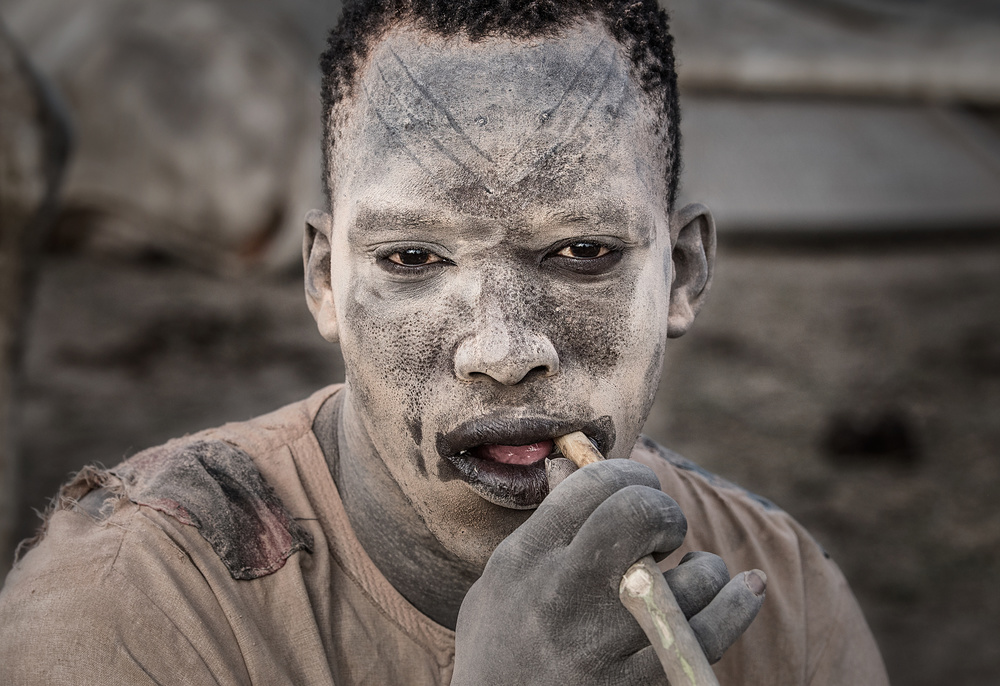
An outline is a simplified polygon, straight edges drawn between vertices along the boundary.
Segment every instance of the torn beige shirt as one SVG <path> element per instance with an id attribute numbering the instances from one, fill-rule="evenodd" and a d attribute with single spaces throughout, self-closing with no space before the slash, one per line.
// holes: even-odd
<path id="1" fill-rule="evenodd" d="M 141 506 L 123 498 L 101 522 L 65 502 L 50 518 L 45 538 L 15 565 L 0 596 L 0 684 L 394 684 L 433 685 L 449 683 L 454 661 L 454 633 L 428 619 L 406 601 L 377 570 L 354 535 L 311 425 L 321 405 L 340 387 L 329 387 L 300 402 L 246 423 L 230 424 L 164 446 L 217 441 L 245 452 L 275 497 L 259 507 L 283 506 L 292 520 L 260 534 L 264 566 L 232 549 L 232 540 L 207 538 L 196 511 L 168 496 Z M 665 490 L 679 503 L 690 524 L 686 543 L 662 564 L 673 565 L 690 549 L 719 553 L 732 571 L 758 567 L 768 574 L 768 596 L 758 619 L 714 668 L 722 684 L 810 684 L 879 685 L 888 683 L 877 647 L 843 575 L 801 526 L 785 513 L 643 439 L 631 457 L 655 469 Z M 223 494 L 233 487 L 220 477 Z M 236 569 L 251 570 L 236 580 Z"/>

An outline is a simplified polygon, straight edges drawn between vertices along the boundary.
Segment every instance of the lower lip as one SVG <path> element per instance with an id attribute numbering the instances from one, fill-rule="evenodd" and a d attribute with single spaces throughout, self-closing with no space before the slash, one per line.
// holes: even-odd
<path id="1" fill-rule="evenodd" d="M 447 458 L 461 473 L 466 482 L 483 498 L 496 504 L 513 509 L 531 509 L 537 507 L 548 494 L 548 482 L 544 467 L 544 458 L 551 454 L 554 446 L 550 440 L 527 446 L 485 446 Z"/>

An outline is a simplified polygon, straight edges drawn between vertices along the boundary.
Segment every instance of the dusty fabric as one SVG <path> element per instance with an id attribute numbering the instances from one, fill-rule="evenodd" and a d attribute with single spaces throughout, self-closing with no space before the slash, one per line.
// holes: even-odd
<path id="1" fill-rule="evenodd" d="M 244 516 L 283 524 L 268 529 L 294 537 L 301 526 L 303 544 L 272 571 L 247 580 L 235 580 L 224 559 L 254 559 L 261 539 L 243 535 L 244 528 L 215 527 L 225 546 L 205 535 L 206 522 L 220 515 L 219 504 L 177 493 L 188 502 L 159 509 L 121 497 L 99 522 L 66 498 L 52 516 L 44 539 L 18 562 L 0 596 L 0 684 L 205 684 L 448 684 L 454 660 L 454 633 L 417 612 L 378 572 L 354 536 L 311 425 L 318 409 L 338 388 L 330 386 L 304 401 L 246 423 L 229 425 L 177 441 L 144 455 L 175 455 L 165 463 L 205 465 L 205 445 L 236 455 L 235 468 L 211 457 L 227 477 L 202 482 L 211 489 L 237 475 L 237 497 L 269 505 L 244 511 Z M 646 441 L 638 443 L 632 457 L 656 470 L 665 491 L 676 499 L 690 521 L 687 542 L 662 564 L 673 565 L 689 549 L 704 549 L 720 554 L 733 572 L 757 566 L 768 574 L 768 597 L 760 616 L 715 668 L 722 684 L 887 684 L 879 653 L 856 603 L 837 567 L 791 517 Z M 138 467 L 128 461 L 111 472 L 133 475 Z M 256 471 L 248 468 L 240 454 L 251 456 Z M 284 548 L 267 544 L 267 557 Z"/>
<path id="2" fill-rule="evenodd" d="M 196 441 L 189 443 L 175 443 L 145 451 L 129 460 L 111 473 L 123 480 L 123 487 L 130 501 L 169 514 L 180 522 L 198 528 L 222 560 L 234 579 L 254 579 L 280 569 L 289 555 L 299 550 L 312 550 L 312 538 L 287 512 L 273 490 L 261 477 L 249 455 L 224 441 Z"/>

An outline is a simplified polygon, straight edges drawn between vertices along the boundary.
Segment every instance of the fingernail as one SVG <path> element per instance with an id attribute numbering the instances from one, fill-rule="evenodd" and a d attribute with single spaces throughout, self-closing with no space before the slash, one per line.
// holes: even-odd
<path id="1" fill-rule="evenodd" d="M 551 458 L 546 457 L 545 460 L 545 469 L 550 491 L 552 490 L 577 469 L 570 460 L 561 457 Z"/>
<path id="2" fill-rule="evenodd" d="M 765 573 L 759 570 L 753 570 L 746 573 L 745 578 L 745 582 L 748 587 L 755 596 L 761 596 L 765 593 L 767 579 Z"/>

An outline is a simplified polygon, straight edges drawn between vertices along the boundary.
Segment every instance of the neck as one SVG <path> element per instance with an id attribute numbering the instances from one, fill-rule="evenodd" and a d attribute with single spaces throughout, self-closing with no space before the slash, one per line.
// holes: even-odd
<path id="1" fill-rule="evenodd" d="M 368 436 L 360 419 L 352 408 L 348 387 L 324 403 L 314 422 L 314 430 L 335 481 L 351 525 L 361 544 L 375 565 L 398 592 L 420 611 L 439 624 L 454 629 L 461 604 L 468 590 L 481 574 L 482 569 L 474 569 L 448 552 L 429 530 L 389 472 Z"/>

